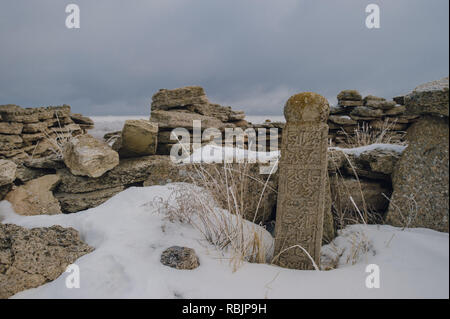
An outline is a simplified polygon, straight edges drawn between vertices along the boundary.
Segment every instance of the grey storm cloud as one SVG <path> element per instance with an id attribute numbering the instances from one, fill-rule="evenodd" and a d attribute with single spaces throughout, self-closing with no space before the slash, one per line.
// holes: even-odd
<path id="1" fill-rule="evenodd" d="M 92 115 L 118 115 L 149 114 L 151 97 L 159 88 L 174 88 L 189 85 L 200 85 L 204 87 L 211 101 L 229 105 L 255 115 L 281 114 L 283 105 L 290 95 L 303 91 L 315 91 L 325 96 L 333 102 L 339 90 L 353 88 L 364 94 L 375 94 L 390 98 L 408 92 L 420 83 L 448 76 L 449 61 L 449 0 L 403 0 L 389 1 L 339 0 L 191 0 L 72 0 L 67 2 L 58 0 L 1 0 L 0 5 L 0 104 L 10 103 L 27 106 L 70 104 L 74 111 Z M 79 5 L 81 13 L 81 29 L 65 28 L 65 6 L 71 2 Z M 381 29 L 367 29 L 365 7 L 371 3 L 379 4 L 381 11 Z"/>

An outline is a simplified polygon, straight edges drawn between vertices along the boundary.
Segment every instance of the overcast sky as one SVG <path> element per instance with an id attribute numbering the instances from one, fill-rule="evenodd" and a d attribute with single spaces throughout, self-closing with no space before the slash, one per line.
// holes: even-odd
<path id="1" fill-rule="evenodd" d="M 312 91 L 322 94 L 333 103 L 338 92 L 343 89 L 357 89 L 363 94 L 374 94 L 389 98 L 408 92 L 421 83 L 448 76 L 449 62 L 449 0 L 387 0 L 383 1 L 349 0 L 74 0 L 0 0 L 0 104 L 16 104 L 26 107 L 48 105 L 70 104 L 73 111 L 91 115 L 138 115 L 150 113 L 151 96 L 160 88 L 175 88 L 190 85 L 200 85 L 204 87 L 210 100 L 245 110 L 247 114 L 260 115 L 281 114 L 284 103 L 295 92 Z M 78 4 L 81 11 L 81 29 L 67 29 L 65 8 L 68 3 Z M 367 29 L 365 7 L 371 3 L 379 4 L 381 11 L 381 29 Z"/>

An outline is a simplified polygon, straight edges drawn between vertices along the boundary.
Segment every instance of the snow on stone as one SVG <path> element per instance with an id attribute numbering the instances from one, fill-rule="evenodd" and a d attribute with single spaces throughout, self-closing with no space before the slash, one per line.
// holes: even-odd
<path id="1" fill-rule="evenodd" d="M 355 155 L 356 156 L 360 156 L 363 152 L 375 150 L 381 150 L 394 151 L 398 153 L 401 153 L 406 149 L 407 145 L 389 144 L 376 143 L 370 145 L 353 148 L 328 147 L 330 151 L 331 150 L 341 151 L 347 154 Z"/>

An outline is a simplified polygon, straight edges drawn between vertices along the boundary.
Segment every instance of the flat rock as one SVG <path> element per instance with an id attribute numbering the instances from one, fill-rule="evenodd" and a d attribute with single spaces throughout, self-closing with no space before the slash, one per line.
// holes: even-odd
<path id="1" fill-rule="evenodd" d="M 23 125 L 24 124 L 20 123 L 0 122 L 0 134 L 4 134 L 19 135 L 22 133 Z"/>
<path id="2" fill-rule="evenodd" d="M 153 95 L 152 100 L 152 110 L 167 110 L 172 108 L 176 108 L 183 107 L 196 104 L 205 104 L 209 103 L 203 88 L 199 86 L 190 86 L 186 87 L 170 90 L 166 89 L 162 89 Z"/>
<path id="3" fill-rule="evenodd" d="M 352 119 L 348 116 L 342 116 L 330 115 L 329 118 L 330 121 L 336 124 L 341 125 L 356 125 L 357 123 L 356 121 Z"/>
<path id="4" fill-rule="evenodd" d="M 202 115 L 198 114 L 176 111 L 163 111 L 160 110 L 156 111 L 152 111 L 150 120 L 157 123 L 161 129 L 165 129 L 184 128 L 192 130 L 193 128 L 193 121 L 197 120 L 201 121 L 202 130 L 210 127 L 215 128 L 221 129 L 225 127 L 224 123 L 220 120 L 216 118 Z"/>
<path id="5" fill-rule="evenodd" d="M 419 86 L 411 93 L 405 96 L 405 102 L 408 112 L 421 115 L 426 114 L 449 117 L 449 78 L 447 77 L 440 80 L 429 82 Z"/>
<path id="6" fill-rule="evenodd" d="M 120 192 L 124 190 L 124 186 L 119 186 L 117 187 L 111 188 L 90 192 L 74 194 L 68 193 L 55 193 L 54 197 L 55 196 L 59 202 L 63 213 L 74 213 L 98 206 L 105 202 L 112 197 Z"/>
<path id="7" fill-rule="evenodd" d="M 76 176 L 70 173 L 69 169 L 62 169 L 57 171 L 57 173 L 61 178 L 61 182 L 56 192 L 67 193 L 82 193 L 128 185 L 144 182 L 154 170 L 158 170 L 162 162 L 166 162 L 171 160 L 166 156 L 161 156 L 156 155 L 152 156 L 133 158 L 121 159 L 119 165 L 97 178 L 92 178 L 84 176 Z"/>
<path id="8" fill-rule="evenodd" d="M 44 215 L 42 214 L 52 215 L 61 213 L 59 202 L 54 197 L 52 191 L 57 185 L 60 180 L 59 176 L 55 174 L 51 175 L 46 175 L 30 181 L 16 188 L 6 195 L 5 199 L 11 203 L 14 210 L 17 214 L 29 216 L 34 215 Z"/>
<path id="9" fill-rule="evenodd" d="M 383 111 L 380 109 L 375 109 L 363 106 L 359 107 L 357 107 L 352 111 L 350 115 L 353 116 L 369 118 L 378 118 L 383 116 Z"/>

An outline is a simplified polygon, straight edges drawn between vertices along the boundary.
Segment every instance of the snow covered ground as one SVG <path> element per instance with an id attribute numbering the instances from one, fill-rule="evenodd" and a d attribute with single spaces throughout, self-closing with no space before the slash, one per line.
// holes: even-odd
<path id="1" fill-rule="evenodd" d="M 67 289 L 65 283 L 68 274 L 64 273 L 56 280 L 43 286 L 16 294 L 13 298 L 449 298 L 449 235 L 426 229 L 401 229 L 388 226 L 374 226 L 357 225 L 346 228 L 334 242 L 333 246 L 328 245 L 323 248 L 324 254 L 330 258 L 341 255 L 338 269 L 329 271 L 302 271 L 285 269 L 267 264 L 256 264 L 244 263 L 235 273 L 229 263 L 228 254 L 218 251 L 204 240 L 200 232 L 189 225 L 167 220 L 151 202 L 158 197 L 169 200 L 176 184 L 126 189 L 98 207 L 71 215 L 35 216 L 19 216 L 13 212 L 8 201 L 0 202 L 0 222 L 12 223 L 28 227 L 39 227 L 55 225 L 69 226 L 79 230 L 83 240 L 94 247 L 95 251 L 78 259 L 76 263 L 80 268 L 81 285 L 80 289 Z M 200 259 L 200 267 L 194 270 L 176 270 L 162 265 L 159 260 L 162 251 L 172 245 L 187 246 L 195 249 Z M 366 288 L 367 264 L 378 264 L 380 271 L 380 288 Z M 356 258 L 349 258 L 355 245 L 355 239 L 363 237 L 368 252 Z"/>

